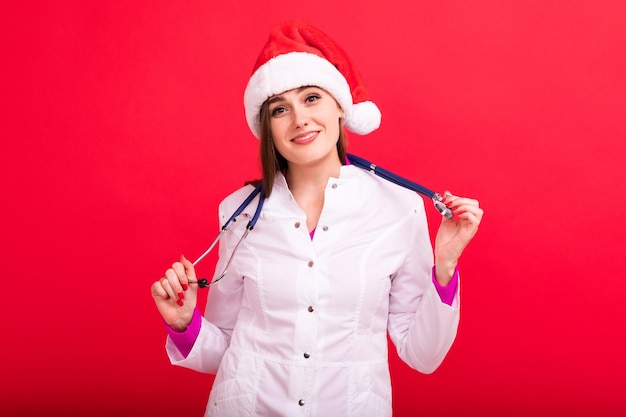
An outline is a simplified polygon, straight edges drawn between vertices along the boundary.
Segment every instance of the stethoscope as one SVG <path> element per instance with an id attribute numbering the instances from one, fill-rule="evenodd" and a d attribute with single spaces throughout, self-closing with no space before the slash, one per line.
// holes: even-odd
<path id="1" fill-rule="evenodd" d="M 203 253 L 192 263 L 194 267 L 206 256 L 208 255 L 228 229 L 232 223 L 236 222 L 238 217 L 258 194 L 260 197 L 254 214 L 247 224 L 244 232 L 231 253 L 222 273 L 210 282 L 204 278 L 191 283 L 197 283 L 200 288 L 206 288 L 220 281 L 226 274 L 235 254 L 241 243 L 254 228 L 259 217 L 266 197 L 261 183 L 259 184 L 241 204 L 224 224 L 219 233 L 206 251 Z M 431 190 L 419 184 L 397 175 L 362 158 L 352 154 L 346 154 L 347 157 L 351 164 L 363 169 L 371 171 L 376 175 L 384 179 L 420 194 L 431 199 L 435 207 L 439 213 L 447 218 L 452 219 L 453 215 L 452 211 L 444 204 L 442 195 Z"/>

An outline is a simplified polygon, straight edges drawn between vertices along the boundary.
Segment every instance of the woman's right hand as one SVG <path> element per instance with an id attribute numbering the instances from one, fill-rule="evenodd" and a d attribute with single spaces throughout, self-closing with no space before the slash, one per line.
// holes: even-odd
<path id="1" fill-rule="evenodd" d="M 191 321 L 197 302 L 197 297 L 198 285 L 194 284 L 189 286 L 190 282 L 197 282 L 194 268 L 191 262 L 181 255 L 180 261 L 174 262 L 161 279 L 153 283 L 151 287 L 151 292 L 157 308 L 162 316 L 166 324 L 178 331 L 184 331 Z"/>

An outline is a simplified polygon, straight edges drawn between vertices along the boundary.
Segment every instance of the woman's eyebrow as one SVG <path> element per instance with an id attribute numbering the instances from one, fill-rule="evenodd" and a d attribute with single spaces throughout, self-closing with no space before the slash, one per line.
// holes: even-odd
<path id="1" fill-rule="evenodd" d="M 282 101 L 284 101 L 284 98 L 281 96 L 276 96 L 268 100 L 268 105 L 270 105 L 277 102 Z"/>
<path id="2" fill-rule="evenodd" d="M 270 105 L 277 102 L 282 101 L 284 101 L 284 98 L 282 96 L 278 95 L 268 100 L 268 104 Z M 296 89 L 298 90 L 296 91 L 301 92 L 310 88 L 317 88 L 314 86 L 303 86 Z"/>

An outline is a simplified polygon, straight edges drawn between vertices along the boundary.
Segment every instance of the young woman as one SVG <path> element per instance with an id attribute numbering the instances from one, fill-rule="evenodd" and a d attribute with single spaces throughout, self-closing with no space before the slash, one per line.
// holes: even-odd
<path id="1" fill-rule="evenodd" d="M 225 232 L 220 243 L 216 277 L 227 272 L 210 290 L 204 316 L 196 308 L 198 282 L 192 263 L 182 256 L 151 289 L 157 307 L 168 327 L 167 352 L 173 364 L 217 374 L 206 410 L 206 416 L 390 416 L 392 412 L 387 342 L 388 334 L 400 356 L 411 367 L 428 374 L 438 367 L 455 339 L 459 316 L 459 282 L 457 264 L 462 252 L 477 231 L 483 212 L 476 200 L 446 194 L 444 202 L 454 213 L 454 219 L 443 218 L 436 237 L 434 259 L 422 197 L 347 162 L 344 128 L 363 135 L 379 127 L 380 111 L 368 98 L 361 77 L 343 50 L 322 32 L 301 21 L 291 21 L 275 27 L 261 53 L 243 97 L 248 124 L 260 143 L 263 171 L 262 190 L 239 216 L 252 218 L 261 198 L 264 203 L 254 230 L 242 241 L 245 222 L 238 222 Z M 248 185 L 230 195 L 219 206 L 219 216 L 223 225 L 255 187 Z"/>

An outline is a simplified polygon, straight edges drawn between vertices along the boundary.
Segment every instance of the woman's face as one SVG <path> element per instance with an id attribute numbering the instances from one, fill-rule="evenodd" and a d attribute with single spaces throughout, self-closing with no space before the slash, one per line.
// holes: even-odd
<path id="1" fill-rule="evenodd" d="M 290 164 L 303 165 L 311 165 L 321 162 L 334 160 L 339 162 L 336 145 L 339 137 L 340 124 L 339 120 L 343 113 L 333 96 L 320 87 L 304 87 L 295 89 L 270 97 L 269 106 L 271 136 L 277 150 Z"/>

